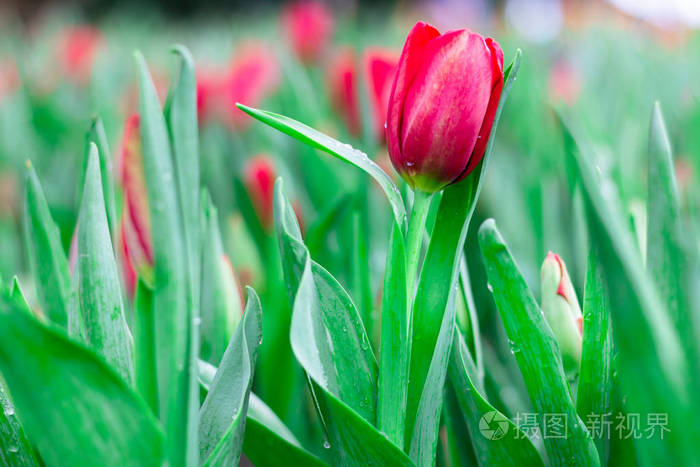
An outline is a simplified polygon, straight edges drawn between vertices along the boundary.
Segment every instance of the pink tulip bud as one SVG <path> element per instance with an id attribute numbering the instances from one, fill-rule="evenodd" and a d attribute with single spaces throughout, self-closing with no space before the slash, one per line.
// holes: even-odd
<path id="1" fill-rule="evenodd" d="M 263 228 L 270 230 L 273 225 L 273 199 L 274 183 L 276 176 L 274 165 L 272 160 L 266 155 L 260 154 L 250 159 L 247 164 L 244 170 L 244 183 Z"/>
<path id="2" fill-rule="evenodd" d="M 119 162 L 123 193 L 123 212 L 121 220 L 119 241 L 121 242 L 120 248 L 128 267 L 124 267 L 125 275 L 125 280 L 130 290 L 134 290 L 129 284 L 135 282 L 135 278 L 129 276 L 131 269 L 143 280 L 150 284 L 153 276 L 153 253 L 149 207 L 142 160 L 139 115 L 133 114 L 126 121 Z"/>
<path id="3" fill-rule="evenodd" d="M 350 134 L 357 137 L 361 134 L 361 127 L 359 103 L 357 85 L 357 75 L 355 54 L 351 48 L 345 48 L 333 59 L 330 65 L 328 73 L 328 80 L 331 102 L 335 109 L 343 116 L 347 128 Z"/>
<path id="4" fill-rule="evenodd" d="M 331 11 L 322 3 L 317 1 L 300 1 L 286 6 L 282 16 L 282 27 L 294 51 L 302 61 L 309 63 L 317 61 L 324 48 L 329 41 L 333 31 L 333 19 Z"/>
<path id="5" fill-rule="evenodd" d="M 559 345 L 565 370 L 571 376 L 575 376 L 578 372 L 581 357 L 582 335 L 582 326 L 583 322 L 581 310 L 572 284 L 565 265 L 561 258 L 555 253 L 549 252 L 544 260 L 541 271 L 541 307 L 546 320 L 550 327 Z"/>
<path id="6" fill-rule="evenodd" d="M 388 50 L 372 48 L 365 51 L 363 62 L 364 62 L 364 69 L 373 117 L 373 123 L 378 140 L 384 142 L 385 138 L 385 126 L 390 95 L 399 59 L 398 54 Z"/>
<path id="7" fill-rule="evenodd" d="M 420 21 L 410 31 L 400 58 L 389 101 L 386 134 L 388 149 L 394 167 L 412 188 L 428 192 L 434 192 L 463 179 L 478 165 L 484 154 L 503 85 L 503 55 L 498 43 L 465 29 L 448 32 L 441 35 L 437 29 Z"/>

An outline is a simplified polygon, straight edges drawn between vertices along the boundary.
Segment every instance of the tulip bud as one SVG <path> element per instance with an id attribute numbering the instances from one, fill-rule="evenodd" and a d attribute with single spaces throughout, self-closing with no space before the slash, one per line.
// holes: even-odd
<path id="1" fill-rule="evenodd" d="M 294 51 L 303 62 L 309 63 L 317 60 L 329 40 L 333 30 L 333 20 L 331 12 L 323 3 L 316 1 L 300 1 L 286 6 L 282 16 L 282 26 Z"/>
<path id="2" fill-rule="evenodd" d="M 273 225 L 273 200 L 274 182 L 276 177 L 275 170 L 272 160 L 268 156 L 260 154 L 254 157 L 249 160 L 244 170 L 244 183 L 261 224 L 265 230 L 270 230 Z"/>
<path id="3" fill-rule="evenodd" d="M 582 313 L 572 284 L 565 265 L 561 258 L 556 254 L 549 252 L 544 260 L 541 271 L 541 286 L 542 290 L 541 305 L 545 318 L 551 328 L 559 346 L 565 371 L 571 377 L 575 377 L 578 373 L 581 356 L 582 338 Z"/>
<path id="4" fill-rule="evenodd" d="M 328 82 L 331 101 L 334 107 L 344 118 L 349 133 L 354 136 L 359 136 L 361 132 L 359 101 L 357 87 L 357 76 L 355 60 L 355 56 L 351 48 L 345 48 L 334 59 L 331 63 L 328 74 Z"/>
<path id="5" fill-rule="evenodd" d="M 153 253 L 150 215 L 142 160 L 139 115 L 132 115 L 127 120 L 125 128 L 120 156 L 121 181 L 123 189 L 123 212 L 120 224 L 119 242 L 125 264 L 124 271 L 128 290 L 132 290 L 135 285 L 135 277 L 129 277 L 132 271 L 148 284 L 152 284 L 153 274 Z"/>
<path id="6" fill-rule="evenodd" d="M 364 59 L 364 64 L 365 72 L 372 111 L 374 128 L 378 139 L 383 142 L 385 138 L 385 128 L 389 99 L 390 94 L 398 62 L 398 55 L 392 51 L 379 49 L 369 49 L 365 52 Z"/>
<path id="7" fill-rule="evenodd" d="M 437 29 L 420 21 L 410 31 L 400 58 L 389 101 L 386 134 L 388 149 L 394 167 L 412 188 L 431 193 L 463 179 L 478 165 L 484 155 L 503 85 L 503 54 L 498 44 L 466 29 L 448 32 L 441 35 Z"/>

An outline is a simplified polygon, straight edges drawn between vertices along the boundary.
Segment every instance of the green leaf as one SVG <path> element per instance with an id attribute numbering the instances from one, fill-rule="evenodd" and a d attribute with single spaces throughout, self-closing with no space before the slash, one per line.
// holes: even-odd
<path id="1" fill-rule="evenodd" d="M 203 232 L 201 294 L 201 349 L 200 354 L 201 358 L 215 364 L 219 363 L 230 339 L 240 320 L 242 309 L 238 289 L 233 276 L 233 271 L 227 258 L 224 254 L 218 220 L 218 213 L 209 196 L 205 195 L 203 201 L 203 212 L 202 217 L 204 225 Z"/>
<path id="2" fill-rule="evenodd" d="M 364 153 L 338 141 L 310 127 L 288 117 L 270 112 L 251 108 L 239 103 L 237 106 L 246 113 L 268 125 L 306 144 L 352 164 L 366 172 L 378 183 L 385 193 L 391 205 L 396 222 L 405 229 L 406 215 L 404 204 L 398 189 L 389 176 L 374 162 Z"/>
<path id="3" fill-rule="evenodd" d="M 380 359 L 378 387 L 377 428 L 386 435 L 388 439 L 402 449 L 404 442 L 405 414 L 408 383 L 408 364 L 410 347 L 408 340 L 408 302 L 406 278 L 406 261 L 404 241 L 400 226 L 394 223 L 390 239 L 383 284 L 381 326 Z"/>
<path id="4" fill-rule="evenodd" d="M 47 202 L 37 176 L 32 166 L 28 162 L 27 169 L 25 211 L 25 238 L 32 271 L 43 312 L 48 319 L 60 326 L 67 327 L 69 335 L 82 340 L 83 326 L 76 291 L 72 282 L 67 259 L 61 243 L 59 231 L 51 216 Z"/>
<path id="5" fill-rule="evenodd" d="M 564 372 L 557 342 L 542 313 L 494 223 L 491 219 L 484 222 L 479 230 L 479 242 L 484 260 L 489 283 L 513 353 L 520 368 L 533 407 L 539 415 L 538 421 L 550 462 L 556 465 L 572 464 L 581 465 L 599 465 L 598 454 L 594 443 L 576 412 L 567 380 Z M 548 435 L 547 417 L 554 414 L 560 417 L 559 422 L 565 422 L 564 437 Z"/>
<path id="6" fill-rule="evenodd" d="M 482 390 L 477 389 L 472 381 L 472 376 L 475 370 L 471 356 L 461 333 L 455 331 L 449 366 L 449 380 L 456 397 L 469 433 L 475 454 L 480 466 L 536 466 L 544 464 L 533 444 L 523 432 L 504 415 L 492 406 L 481 394 Z"/>
<path id="7" fill-rule="evenodd" d="M 162 465 L 163 435 L 158 423 L 146 405 L 103 360 L 81 345 L 69 340 L 62 331 L 42 324 L 20 309 L 3 295 L 0 299 L 0 368 L 22 424 L 46 465 L 158 466 Z"/>
<path id="8" fill-rule="evenodd" d="M 0 463 L 5 466 L 10 467 L 28 467 L 41 465 L 37 459 L 37 457 L 20 421 L 16 415 L 14 405 L 10 399 L 2 382 L 0 382 L 0 406 L 2 410 L 0 413 Z"/>
<path id="9" fill-rule="evenodd" d="M 148 196 L 154 254 L 154 284 L 153 311 L 155 323 L 156 360 L 159 394 L 159 414 L 166 427 L 169 463 L 173 466 L 192 464 L 195 454 L 188 443 L 188 434 L 192 432 L 191 424 L 197 424 L 192 414 L 197 401 L 193 396 L 192 380 L 196 375 L 191 364 L 192 348 L 191 311 L 189 307 L 186 247 L 181 219 L 181 213 L 167 127 L 153 83 L 142 55 L 136 51 L 135 56 L 138 71 L 139 91 L 139 110 L 141 130 L 143 164 Z"/>
<path id="10" fill-rule="evenodd" d="M 291 335 L 292 348 L 296 357 L 311 379 L 311 386 L 327 436 L 326 447 L 334 465 L 412 465 L 408 457 L 374 427 L 376 366 L 369 343 L 358 314 L 347 294 L 329 273 L 312 261 L 304 244 L 291 206 L 282 193 L 281 180 L 275 185 L 275 222 L 280 242 L 286 281 L 294 302 Z"/>
<path id="11" fill-rule="evenodd" d="M 611 305 L 610 312 L 617 355 L 616 362 L 622 384 L 627 396 L 626 409 L 644 419 L 651 414 L 667 414 L 669 431 L 664 433 L 664 438 L 654 437 L 635 439 L 635 446 L 641 458 L 650 463 L 671 463 L 680 465 L 693 462 L 696 445 L 700 435 L 697 425 L 692 419 L 697 410 L 697 402 L 690 398 L 698 389 L 689 384 L 688 363 L 681 347 L 679 338 L 651 280 L 646 273 L 629 230 L 625 229 L 620 212 L 614 209 L 616 204 L 607 199 L 598 185 L 592 163 L 595 159 L 595 154 L 570 119 L 560 114 L 567 154 L 582 185 L 591 242 L 597 252 Z"/>
<path id="12" fill-rule="evenodd" d="M 248 288 L 248 301 L 241 323 L 236 330 L 226 350 L 221 363 L 210 386 L 208 394 L 200 410 L 199 439 L 200 457 L 206 460 L 203 465 L 227 465 L 234 466 L 238 464 L 242 447 L 249 393 L 251 388 L 258 347 L 262 339 L 262 311 L 259 299 L 252 288 Z"/>
<path id="13" fill-rule="evenodd" d="M 21 289 L 17 276 L 14 276 L 12 282 L 9 292 L 10 292 L 10 297 L 19 308 L 27 312 L 28 314 L 33 315 L 32 311 Z"/>
<path id="14" fill-rule="evenodd" d="M 125 320 L 119 274 L 110 237 L 110 230 L 105 210 L 97 147 L 91 143 L 81 204 L 78 227 L 78 253 L 77 274 L 80 293 L 80 301 L 83 312 L 86 336 L 90 346 L 103 356 L 128 383 L 133 382 L 133 341 Z"/>
<path id="15" fill-rule="evenodd" d="M 659 297 L 667 306 L 671 319 L 679 333 L 684 347 L 698 355 L 698 346 L 693 333 L 700 325 L 698 313 L 692 311 L 689 299 L 690 291 L 693 287 L 690 277 L 691 258 L 696 260 L 697 253 L 687 246 L 681 212 L 676 176 L 671 147 L 660 105 L 656 101 L 651 120 L 649 139 L 647 239 L 646 264 L 659 293 Z"/>
<path id="16" fill-rule="evenodd" d="M 258 467 L 273 467 L 281 465 L 306 466 L 310 467 L 327 465 L 317 457 L 304 449 L 296 438 L 268 406 L 253 393 L 250 394 L 243 449 L 244 453 L 253 464 Z"/>
<path id="17" fill-rule="evenodd" d="M 584 291 L 583 312 L 583 337 L 580 369 L 576 397 L 576 408 L 580 418 L 584 420 L 592 419 L 594 424 L 597 418 L 601 423 L 611 417 L 613 383 L 612 378 L 612 364 L 613 350 L 612 331 L 609 318 L 609 305 L 601 271 L 594 251 L 590 251 Z M 609 444 L 609 439 L 602 426 L 598 426 L 598 433 L 591 433 L 595 442 L 599 456 L 601 465 L 606 465 L 608 460 Z"/>
<path id="18" fill-rule="evenodd" d="M 350 193 L 345 193 L 340 195 L 323 210 L 319 215 L 318 219 L 307 228 L 305 238 L 309 250 L 312 255 L 320 252 L 329 233 L 333 227 L 346 213 L 352 206 L 353 195 Z"/>
<path id="19" fill-rule="evenodd" d="M 187 321 L 190 323 L 199 321 L 201 248 L 200 231 L 200 184 L 198 124 L 197 119 L 197 92 L 194 62 L 190 53 L 184 46 L 176 45 L 171 50 L 180 60 L 180 69 L 170 88 L 165 107 L 165 112 L 172 150 L 173 163 L 176 176 L 186 260 L 187 279 Z M 188 354 L 186 365 L 188 366 L 187 375 L 182 382 L 182 391 L 188 395 L 186 432 L 187 444 L 186 452 L 188 465 L 196 465 L 198 460 L 197 425 L 196 421 L 199 404 L 198 384 L 195 376 L 197 372 L 197 360 L 200 348 L 199 331 L 196 325 L 189 325 L 186 343 Z"/>
<path id="20" fill-rule="evenodd" d="M 110 231 L 114 236 L 117 221 L 112 158 L 102 120 L 98 117 L 94 117 L 88 130 L 86 137 L 86 144 L 82 172 L 83 178 L 87 168 L 89 158 L 91 143 L 96 144 L 98 151 L 100 166 L 101 180 L 106 214 Z M 84 180 L 82 180 L 81 187 L 84 186 Z"/>
<path id="21" fill-rule="evenodd" d="M 449 186 L 443 191 L 426 255 L 423 263 L 413 307 L 410 327 L 411 353 L 406 419 L 406 438 L 412 452 L 421 453 L 421 463 L 433 463 L 437 444 L 439 416 L 443 391 L 439 384 L 447 370 L 447 356 L 452 338 L 443 334 L 443 345 L 438 347 L 445 355 L 436 354 L 449 298 L 456 285 L 462 251 L 472 214 L 481 189 L 481 183 L 493 149 L 496 131 L 502 110 L 518 71 L 521 53 L 518 49 L 511 65 L 504 71 L 504 86 L 494 120 L 489 141 L 482 161 L 469 177 L 459 183 Z M 427 379 L 433 362 L 442 366 L 433 370 L 439 377 L 432 380 Z M 414 438 L 423 440 L 421 446 L 412 446 Z M 433 403 L 423 403 L 422 408 L 431 412 L 419 412 L 422 399 Z"/>
<path id="22" fill-rule="evenodd" d="M 281 180 L 275 184 L 275 220 L 285 268 L 285 278 L 289 284 L 297 285 L 294 301 L 290 337 L 293 351 L 300 364 L 323 388 L 342 400 L 372 424 L 376 420 L 376 381 L 377 365 L 359 314 L 347 293 L 342 287 L 323 267 L 312 261 L 298 231 L 293 209 L 283 194 Z M 287 271 L 294 275 L 288 277 Z"/>
<path id="23" fill-rule="evenodd" d="M 134 350 L 135 386 L 138 392 L 151 408 L 154 414 L 158 414 L 158 390 L 157 381 L 155 332 L 154 328 L 155 324 L 153 313 L 153 291 L 144 281 L 139 278 L 136 286 L 133 309 L 134 317 L 134 337 L 135 345 Z"/>

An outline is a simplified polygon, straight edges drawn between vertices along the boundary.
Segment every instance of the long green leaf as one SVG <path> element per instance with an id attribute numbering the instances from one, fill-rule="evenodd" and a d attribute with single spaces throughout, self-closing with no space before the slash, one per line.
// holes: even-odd
<path id="1" fill-rule="evenodd" d="M 513 353 L 517 361 L 533 406 L 537 413 L 540 430 L 550 461 L 556 465 L 572 464 L 579 465 L 600 465 L 595 445 L 586 428 L 576 412 L 567 380 L 564 372 L 557 342 L 542 313 L 510 253 L 493 220 L 486 220 L 479 229 L 479 241 L 486 268 L 489 283 Z M 561 423 L 560 431 L 553 432 L 550 423 Z M 560 417 L 558 422 L 552 419 L 552 415 Z"/>
<path id="2" fill-rule="evenodd" d="M 84 329 L 76 292 L 72 281 L 66 256 L 62 246 L 58 229 L 51 216 L 47 202 L 37 176 L 32 166 L 28 162 L 26 185 L 25 218 L 25 241 L 27 246 L 32 272 L 44 314 L 54 323 L 68 328 L 69 335 L 82 339 Z"/>
<path id="3" fill-rule="evenodd" d="M 185 250 L 187 275 L 187 295 L 188 323 L 195 323 L 199 321 L 201 248 L 200 233 L 200 184 L 198 124 L 197 119 L 197 92 L 194 62 L 190 53 L 184 46 L 176 45 L 171 51 L 179 57 L 180 65 L 177 75 L 169 91 L 165 107 L 166 119 L 171 143 L 174 169 L 176 174 Z M 188 394 L 186 432 L 187 444 L 186 453 L 188 465 L 196 465 L 198 460 L 197 424 L 196 422 L 199 403 L 199 387 L 195 376 L 197 372 L 197 360 L 200 346 L 199 337 L 199 330 L 195 324 L 190 324 L 186 344 L 188 352 L 187 362 L 188 374 L 182 383 L 182 390 Z"/>
<path id="4" fill-rule="evenodd" d="M 627 395 L 626 409 L 649 421 L 650 414 L 666 414 L 668 422 L 663 439 L 660 435 L 635 439 L 635 445 L 641 458 L 650 463 L 672 463 L 680 465 L 695 462 L 696 441 L 700 436 L 696 423 L 692 420 L 697 404 L 689 398 L 698 390 L 688 383 L 689 366 L 670 318 L 643 266 L 630 232 L 623 226 L 621 214 L 613 208 L 616 204 L 605 198 L 597 180 L 592 164 L 595 154 L 576 126 L 574 128 L 570 119 L 560 115 L 567 153 L 582 185 L 591 241 L 597 253 L 612 306 L 610 310 L 615 346 L 618 355 L 616 361 L 621 381 Z"/>
<path id="5" fill-rule="evenodd" d="M 474 370 L 472 360 L 461 332 L 455 331 L 449 367 L 449 381 L 456 395 L 479 465 L 484 466 L 536 466 L 544 464 L 533 444 L 523 432 L 504 415 L 492 406 L 482 395 L 472 381 Z"/>
<path id="6" fill-rule="evenodd" d="M 105 357 L 127 383 L 133 382 L 133 341 L 125 319 L 119 274 L 110 235 L 110 228 L 106 214 L 105 208 L 97 147 L 91 142 L 82 198 L 78 228 L 78 260 L 77 269 L 81 308 L 83 312 L 87 340 L 92 348 Z"/>
<path id="7" fill-rule="evenodd" d="M 693 260 L 697 260 L 697 253 L 688 247 L 680 211 L 680 203 L 675 170 L 669 137 L 659 103 L 655 102 L 649 133 L 647 239 L 646 264 L 660 297 L 666 305 L 684 346 L 688 351 L 698 355 L 700 347 L 696 339 L 700 334 L 700 315 L 691 308 L 689 297 L 691 292 L 690 269 Z M 700 365 L 695 364 L 695 373 L 700 369 Z"/>
<path id="8" fill-rule="evenodd" d="M 612 331 L 609 318 L 609 305 L 600 267 L 594 251 L 589 254 L 589 259 L 584 291 L 583 312 L 583 338 L 580 369 L 576 397 L 576 408 L 580 418 L 588 423 L 598 451 L 601 465 L 607 465 L 610 433 L 605 430 L 603 425 L 611 416 L 613 382 L 612 377 L 612 364 L 613 350 Z"/>
<path id="9" fill-rule="evenodd" d="M 109 227 L 112 235 L 115 233 L 117 219 L 116 214 L 116 206 L 114 184 L 113 167 L 111 155 L 102 119 L 98 117 L 94 117 L 87 132 L 82 174 L 84 175 L 87 169 L 91 143 L 93 143 L 97 146 L 100 165 L 101 178 L 105 207 Z M 83 179 L 81 187 L 85 184 Z"/>
<path id="10" fill-rule="evenodd" d="M 167 127 L 153 83 L 142 55 L 136 51 L 135 56 L 138 71 L 139 91 L 139 107 L 143 160 L 152 230 L 152 241 L 154 253 L 154 308 L 156 355 L 159 395 L 159 414 L 166 427 L 169 461 L 172 467 L 191 463 L 196 453 L 191 451 L 188 439 L 192 424 L 197 422 L 192 417 L 191 380 L 194 376 L 191 365 L 191 311 L 188 306 L 188 283 L 186 248 L 181 220 L 181 214 Z"/>
<path id="11" fill-rule="evenodd" d="M 200 411 L 199 438 L 200 457 L 205 460 L 204 465 L 218 466 L 223 465 L 236 466 L 238 463 L 242 447 L 249 393 L 251 388 L 258 347 L 262 339 L 262 311 L 259 299 L 252 288 L 248 288 L 248 302 L 241 322 L 232 338 L 211 384 L 209 391 Z"/>
<path id="12" fill-rule="evenodd" d="M 504 85 L 483 160 L 470 176 L 461 182 L 447 187 L 441 198 L 430 242 L 423 265 L 413 306 L 410 328 L 411 352 L 406 419 L 406 440 L 412 451 L 421 456 L 419 463 L 433 463 L 438 439 L 438 425 L 443 391 L 441 382 L 447 370 L 447 354 L 452 341 L 451 335 L 441 334 L 447 303 L 456 283 L 462 251 L 472 214 L 481 189 L 481 182 L 493 149 L 495 135 L 502 110 L 519 68 L 521 53 L 518 49 L 511 65 L 504 71 Z M 432 363 L 442 366 L 433 370 L 440 377 L 428 379 Z M 421 445 L 413 446 L 413 438 L 422 440 Z M 445 355 L 435 354 L 439 347 Z"/>
<path id="13" fill-rule="evenodd" d="M 379 376 L 378 385 L 378 400 L 377 427 L 398 447 L 403 448 L 404 442 L 405 414 L 408 383 L 408 363 L 409 357 L 408 330 L 408 300 L 406 278 L 406 262 L 404 241 L 400 226 L 393 222 L 389 251 L 387 255 L 382 297 L 382 305 Z"/>
<path id="14" fill-rule="evenodd" d="M 42 324 L 19 308 L 3 295 L 0 299 L 0 367 L 17 412 L 28 435 L 36 447 L 45 465 L 162 466 L 163 435 L 158 423 L 146 405 L 103 360 L 84 347 L 69 340 L 62 331 Z"/>
<path id="15" fill-rule="evenodd" d="M 405 229 L 406 215 L 404 203 L 398 189 L 389 176 L 374 162 L 364 153 L 338 141 L 306 125 L 285 116 L 266 111 L 251 108 L 241 104 L 237 104 L 240 109 L 257 119 L 274 128 L 306 144 L 352 164 L 366 172 L 378 183 L 385 193 L 389 201 L 397 223 Z"/>

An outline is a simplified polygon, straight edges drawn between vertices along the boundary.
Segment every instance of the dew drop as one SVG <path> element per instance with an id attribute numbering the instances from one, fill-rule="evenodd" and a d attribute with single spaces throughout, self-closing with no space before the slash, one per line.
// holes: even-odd
<path id="1" fill-rule="evenodd" d="M 195 326 L 199 326 L 201 323 L 201 318 L 199 317 L 194 317 L 192 321 L 192 324 Z"/>
<path id="2" fill-rule="evenodd" d="M 383 126 L 385 130 L 386 128 L 387 130 L 387 122 L 385 121 Z"/>
<path id="3" fill-rule="evenodd" d="M 406 161 L 406 166 L 409 167 L 413 167 L 415 164 L 415 162 L 410 161 Z"/>
<path id="4" fill-rule="evenodd" d="M 5 416 L 9 416 L 7 417 L 14 415 L 15 411 L 13 406 L 12 405 L 8 405 L 4 407 L 3 411 Z"/>
<path id="5" fill-rule="evenodd" d="M 323 445 L 324 449 L 329 449 L 331 448 L 331 444 L 327 441 L 329 440 L 324 439 Z"/>
<path id="6" fill-rule="evenodd" d="M 17 453 L 19 450 L 20 449 L 16 446 L 13 445 L 9 447 L 8 450 L 11 453 Z"/>
<path id="7" fill-rule="evenodd" d="M 491 284 L 489 283 L 487 283 L 487 287 L 490 292 L 493 293 L 493 288 Z"/>

